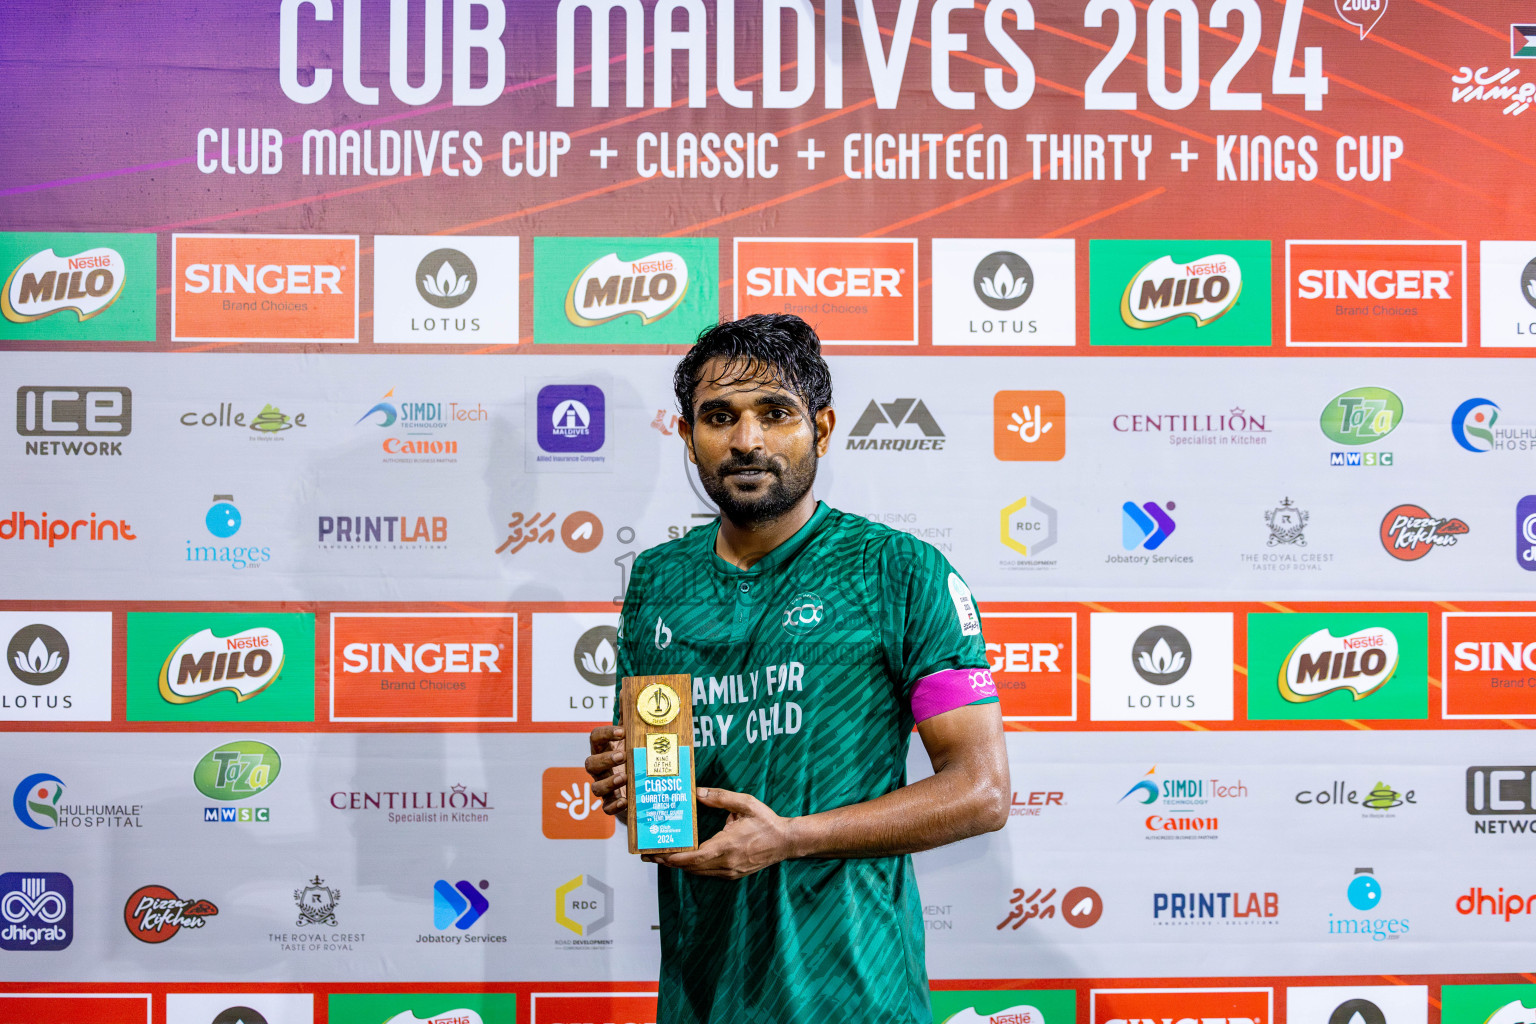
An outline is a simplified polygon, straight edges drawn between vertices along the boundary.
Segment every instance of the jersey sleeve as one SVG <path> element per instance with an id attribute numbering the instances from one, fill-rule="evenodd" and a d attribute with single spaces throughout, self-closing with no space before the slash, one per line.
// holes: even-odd
<path id="1" fill-rule="evenodd" d="M 922 540 L 902 535 L 887 544 L 882 566 L 887 594 L 885 604 L 887 659 L 918 722 L 968 704 L 997 702 L 997 692 L 989 670 L 980 617 L 973 597 L 966 583 L 937 549 Z"/>
<path id="2" fill-rule="evenodd" d="M 634 561 L 621 612 L 618 633 L 618 649 L 616 662 L 613 707 L 613 725 L 620 725 L 622 720 L 621 696 L 623 678 L 635 674 L 633 653 L 636 641 L 640 636 L 639 613 L 648 574 L 644 552 Z"/>

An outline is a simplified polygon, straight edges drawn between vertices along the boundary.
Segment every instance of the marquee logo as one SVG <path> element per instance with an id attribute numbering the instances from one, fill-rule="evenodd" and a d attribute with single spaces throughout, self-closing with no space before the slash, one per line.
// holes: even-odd
<path id="1" fill-rule="evenodd" d="M 172 649 L 161 669 L 158 680 L 160 693 L 165 700 L 175 704 L 187 704 L 221 692 L 233 693 L 237 702 L 242 702 L 262 692 L 276 680 L 283 667 L 283 641 L 278 631 L 265 627 L 253 627 L 226 637 L 216 636 L 211 629 L 204 629 L 186 638 Z"/>
<path id="2" fill-rule="evenodd" d="M 1348 691 L 1356 702 L 1374 692 L 1390 680 L 1398 667 L 1398 642 L 1392 631 L 1383 627 L 1369 627 L 1340 638 L 1325 628 L 1309 635 L 1294 647 L 1282 663 L 1278 679 L 1280 694 L 1285 700 L 1296 703 L 1308 702 L 1337 691 Z"/>
<path id="3" fill-rule="evenodd" d="M 516 721 L 517 698 L 516 649 L 517 618 L 515 614 L 384 614 L 334 613 L 331 618 L 331 718 L 346 721 Z"/>
<path id="4" fill-rule="evenodd" d="M 59 951 L 69 946 L 73 938 L 73 914 L 75 902 L 72 880 L 68 875 L 56 872 L 8 872 L 0 875 L 0 949 L 11 951 Z"/>
<path id="5" fill-rule="evenodd" d="M 229 802 L 246 799 L 266 791 L 277 779 L 281 770 L 281 758 L 275 749 L 259 741 L 246 740 L 227 743 L 206 753 L 194 767 L 193 782 L 199 792 L 212 799 Z"/>
<path id="6" fill-rule="evenodd" d="M 1095 345 L 1268 346 L 1271 342 L 1270 243 L 1238 240 L 1095 240 L 1090 242 L 1090 342 Z"/>
<path id="7" fill-rule="evenodd" d="M 1156 327 L 1179 317 L 1190 317 L 1197 328 L 1203 328 L 1234 309 L 1242 290 L 1241 267 L 1234 258 L 1221 254 L 1213 254 L 1189 263 L 1178 263 L 1166 255 L 1149 263 L 1133 276 L 1122 297 L 1120 307 L 1121 320 L 1130 328 L 1140 330 Z"/>
<path id="8" fill-rule="evenodd" d="M 535 238 L 534 333 L 540 342 L 588 344 L 629 343 L 661 344 L 693 340 L 693 324 L 718 317 L 718 243 L 717 239 L 647 238 L 543 238 Z"/>
<path id="9" fill-rule="evenodd" d="M 147 885 L 138 889 L 130 895 L 124 907 L 124 922 L 130 934 L 141 942 L 156 944 L 168 941 L 183 929 L 194 930 L 203 928 L 211 917 L 219 913 L 217 906 L 207 899 L 184 899 L 168 888 L 158 885 Z"/>
<path id="10" fill-rule="evenodd" d="M 944 431 L 939 426 L 921 398 L 899 398 L 889 402 L 871 400 L 850 432 L 846 445 L 848 450 L 876 450 L 891 451 L 914 450 L 942 450 L 945 443 Z M 888 434 L 893 431 L 901 436 L 893 438 L 888 436 L 870 437 L 871 433 Z M 910 436 L 915 432 L 920 432 L 921 438 Z"/>
<path id="11" fill-rule="evenodd" d="M 581 327 L 592 327 L 626 315 L 638 316 L 641 324 L 650 324 L 673 312 L 682 302 L 687 292 L 689 278 L 687 262 L 677 253 L 663 250 L 647 254 L 631 260 L 621 260 L 615 252 L 608 253 L 581 270 L 572 282 L 566 296 L 565 313 L 571 324 Z"/>
<path id="12" fill-rule="evenodd" d="M 734 245 L 735 264 L 734 315 L 739 317 L 754 313 L 790 313 L 815 323 L 824 344 L 870 344 L 913 345 L 917 344 L 917 241 L 911 239 L 800 238 L 736 238 Z"/>
<path id="13" fill-rule="evenodd" d="M 1295 346 L 1412 347 L 1464 347 L 1467 342 L 1466 303 L 1466 251 L 1465 242 L 1288 241 L 1287 246 L 1287 344 Z"/>
<path id="14" fill-rule="evenodd" d="M 358 236 L 328 235 L 185 235 L 172 235 L 172 341 L 265 341 L 356 342 Z"/>
<path id="15" fill-rule="evenodd" d="M 1443 612 L 1442 617 L 1442 644 L 1443 716 L 1447 718 L 1519 718 L 1536 716 L 1536 616 L 1529 613 L 1479 613 Z"/>
<path id="16" fill-rule="evenodd" d="M 1403 561 L 1414 561 L 1422 558 L 1435 548 L 1454 546 L 1460 537 L 1469 533 L 1469 527 L 1461 519 L 1434 517 L 1417 504 L 1401 504 L 1389 510 L 1382 520 L 1379 533 L 1383 548 L 1396 559 Z"/>

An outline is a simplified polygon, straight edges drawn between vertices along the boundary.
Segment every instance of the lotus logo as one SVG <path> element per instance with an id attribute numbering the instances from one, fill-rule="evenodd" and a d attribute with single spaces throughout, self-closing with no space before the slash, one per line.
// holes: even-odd
<path id="1" fill-rule="evenodd" d="M 1343 637 L 1335 637 L 1326 627 L 1301 640 L 1283 660 L 1278 677 L 1280 695 L 1291 703 L 1306 703 L 1341 689 L 1350 692 L 1357 701 L 1376 691 L 1391 679 L 1398 665 L 1398 642 L 1394 634 L 1384 627 L 1370 627 Z"/>
<path id="2" fill-rule="evenodd" d="M 1012 252 L 998 251 L 987 256 L 978 263 L 973 275 L 973 284 L 977 297 L 990 308 L 1002 311 L 1013 310 L 1024 304 L 1031 296 L 1034 284 L 1032 268 L 1023 258 Z"/>
<path id="3" fill-rule="evenodd" d="M 6 662 L 12 673 L 19 681 L 27 685 L 42 686 L 56 681 L 67 669 L 69 661 L 69 647 L 63 635 L 56 629 L 45 624 L 31 624 L 18 631 L 12 638 L 7 649 Z"/>
<path id="4" fill-rule="evenodd" d="M 1524 268 L 1521 275 L 1521 295 L 1529 305 L 1536 309 L 1536 259 L 1531 259 Z"/>
<path id="5" fill-rule="evenodd" d="M 415 275 L 415 283 L 421 298 L 436 308 L 449 309 L 463 305 L 473 294 L 477 285 L 477 273 L 474 265 L 465 254 L 455 249 L 443 248 L 428 253 L 419 263 Z"/>
<path id="6" fill-rule="evenodd" d="M 573 652 L 575 668 L 585 681 L 595 686 L 612 688 L 616 682 L 614 676 L 617 666 L 617 650 L 618 634 L 615 626 L 604 624 L 587 629 L 577 640 Z"/>
<path id="7" fill-rule="evenodd" d="M 1191 647 L 1184 634 L 1170 626 L 1158 625 L 1143 631 L 1134 643 L 1132 649 L 1132 665 L 1142 679 L 1154 685 L 1168 685 L 1178 681 L 1188 672 L 1192 659 Z"/>

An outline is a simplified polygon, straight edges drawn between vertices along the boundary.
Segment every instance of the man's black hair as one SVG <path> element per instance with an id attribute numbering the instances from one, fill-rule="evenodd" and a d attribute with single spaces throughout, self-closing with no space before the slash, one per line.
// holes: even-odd
<path id="1" fill-rule="evenodd" d="M 693 397 L 699 384 L 750 379 L 766 371 L 766 375 L 801 399 L 813 421 L 818 412 L 833 402 L 830 370 L 821 355 L 819 337 L 801 317 L 785 314 L 755 314 L 733 321 L 725 321 L 706 328 L 674 370 L 674 391 L 683 418 L 692 426 L 694 421 Z M 705 366 L 714 357 L 723 360 L 718 374 L 706 381 L 700 378 Z"/>

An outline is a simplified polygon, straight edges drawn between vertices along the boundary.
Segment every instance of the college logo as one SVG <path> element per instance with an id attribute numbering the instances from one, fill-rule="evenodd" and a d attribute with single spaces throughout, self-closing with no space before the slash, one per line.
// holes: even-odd
<path id="1" fill-rule="evenodd" d="M 1090 242 L 1090 340 L 1093 345 L 1123 345 L 1266 346 L 1271 344 L 1270 247 L 1268 241 L 1143 241 L 1095 240 Z"/>
<path id="2" fill-rule="evenodd" d="M 1042 921 L 1056 917 L 1059 904 L 1061 920 L 1072 927 L 1080 929 L 1091 927 L 1102 916 L 1104 908 L 1102 899 L 1095 889 L 1085 886 L 1070 888 L 1057 899 L 1058 889 L 1052 886 L 1048 891 L 1036 885 L 1032 891 L 1024 888 L 1013 888 L 1008 916 L 995 927 L 999 931 L 1010 925 L 1015 931 L 1033 919 Z"/>
<path id="3" fill-rule="evenodd" d="M 1352 986 L 1315 986 L 1291 987 L 1286 990 L 1286 1017 L 1288 1024 L 1428 1024 L 1429 993 L 1427 986 L 1388 985 L 1374 986 L 1356 985 Z"/>
<path id="4" fill-rule="evenodd" d="M 1068 239 L 932 239 L 932 335 L 935 346 L 1070 346 L 1076 344 L 1076 276 L 1075 241 Z"/>
<path id="5" fill-rule="evenodd" d="M 1058 461 L 1064 457 L 1066 444 L 1066 412 L 1064 394 L 1058 391 L 1001 391 L 994 394 L 993 444 L 995 457 L 1004 461 Z"/>
<path id="6" fill-rule="evenodd" d="M 613 922 L 613 890 L 607 885 L 592 875 L 579 875 L 556 887 L 556 923 L 582 938 L 590 938 Z"/>
<path id="7" fill-rule="evenodd" d="M 1251 720 L 1424 719 L 1428 716 L 1427 638 L 1428 618 L 1424 613 L 1255 613 L 1249 615 L 1248 716 Z"/>
<path id="8" fill-rule="evenodd" d="M 298 911 L 296 927 L 315 925 L 337 926 L 336 907 L 342 899 L 340 891 L 324 884 L 324 880 L 318 875 L 299 889 L 294 890 L 293 895 Z"/>
<path id="9" fill-rule="evenodd" d="M 216 411 L 200 412 L 190 410 L 179 417 L 180 425 L 190 427 L 203 427 L 232 428 L 247 431 L 252 435 L 249 440 L 266 442 L 285 439 L 280 435 L 295 428 L 307 428 L 306 413 L 300 412 L 290 416 L 271 403 L 264 403 L 259 411 L 249 415 L 243 411 L 235 411 L 234 403 L 220 401 Z"/>
<path id="10" fill-rule="evenodd" d="M 123 387 L 24 386 L 17 389 L 16 431 L 22 437 L 55 437 L 63 440 L 28 440 L 25 444 L 26 455 L 53 456 L 121 456 L 123 447 L 119 440 L 78 440 L 85 437 L 124 438 L 132 431 L 132 391 Z"/>
<path id="11" fill-rule="evenodd" d="M 1443 718 L 1516 718 L 1536 716 L 1536 617 L 1529 613 L 1480 613 L 1442 612 L 1442 642 Z"/>
<path id="12" fill-rule="evenodd" d="M 603 812 L 601 800 L 591 793 L 591 778 L 583 768 L 551 767 L 542 773 L 542 832 L 547 839 L 607 839 L 615 832 L 615 818 Z"/>
<path id="13" fill-rule="evenodd" d="M 133 613 L 128 614 L 128 663 L 127 716 L 129 721 L 312 721 L 314 717 L 314 615 L 306 613 Z"/>
<path id="14" fill-rule="evenodd" d="M 873 450 L 892 451 L 915 450 L 941 450 L 945 442 L 945 435 L 921 399 L 899 398 L 889 402 L 871 401 L 853 427 L 846 445 L 847 450 Z M 885 427 L 908 436 L 918 431 L 923 435 L 919 438 L 909 436 L 895 437 L 884 436 L 871 438 L 872 433 L 886 434 Z"/>
<path id="15" fill-rule="evenodd" d="M 1177 524 L 1168 513 L 1176 509 L 1175 503 L 1169 500 L 1161 505 L 1155 502 L 1145 502 L 1139 506 L 1134 502 L 1128 501 L 1122 504 L 1122 548 L 1127 551 L 1134 551 L 1139 548 L 1149 551 L 1157 550 L 1177 528 Z"/>
<path id="16" fill-rule="evenodd" d="M 1484 398 L 1471 398 L 1461 403 L 1453 414 L 1451 425 L 1452 435 L 1459 446 L 1468 451 L 1482 453 L 1492 450 L 1495 446 L 1493 427 L 1497 421 L 1499 408 L 1492 400 Z"/>
<path id="17" fill-rule="evenodd" d="M 356 278 L 358 236 L 328 235 L 177 235 L 172 235 L 172 341 L 260 341 L 357 342 L 358 290 Z"/>
<path id="18" fill-rule="evenodd" d="M 1461 519 L 1434 517 L 1421 507 L 1414 504 L 1401 504 L 1389 510 L 1381 522 L 1380 537 L 1383 548 L 1396 559 L 1403 561 L 1414 561 L 1423 557 L 1434 548 L 1454 546 L 1460 537 L 1469 533 L 1469 527 Z"/>
<path id="19" fill-rule="evenodd" d="M 1103 721 L 1231 720 L 1233 713 L 1233 617 L 1224 613 L 1110 613 L 1094 613 L 1091 620 L 1090 699 L 1092 719 Z"/>
<path id="20" fill-rule="evenodd" d="M 276 781 L 281 769 L 281 760 L 276 750 L 262 742 L 247 740 L 228 743 L 209 751 L 194 766 L 193 781 L 199 792 L 212 799 L 223 801 L 244 800 L 264 792 Z"/>
<path id="21" fill-rule="evenodd" d="M 113 629 L 109 612 L 0 612 L 0 640 L 9 637 L 3 649 L 4 669 L 0 671 L 0 711 L 18 721 L 43 720 L 110 721 Z"/>
<path id="22" fill-rule="evenodd" d="M 1001 509 L 1000 538 L 1003 544 L 1028 559 L 1036 559 L 1040 553 L 1054 545 L 1057 540 L 1057 511 L 1037 498 L 1026 496 Z M 1043 563 L 1014 562 L 1006 565 L 1016 568 L 1043 568 L 1054 566 L 1055 562 Z"/>
<path id="23" fill-rule="evenodd" d="M 608 344 L 617 343 L 663 344 L 692 342 L 695 324 L 718 319 L 718 240 L 710 238 L 575 238 L 541 237 L 534 240 L 534 335 L 540 343 Z"/>
<path id="24" fill-rule="evenodd" d="M 0 272 L 6 275 L 0 294 L 0 340 L 155 341 L 156 238 L 154 234 L 61 233 L 16 232 L 0 234 Z"/>
<path id="25" fill-rule="evenodd" d="M 538 392 L 536 407 L 538 446 L 547 453 L 578 453 L 593 452 L 603 447 L 605 439 L 605 398 L 601 388 L 590 385 L 547 385 Z"/>
<path id="26" fill-rule="evenodd" d="M 1154 989 L 1090 989 L 1090 1012 L 1088 1024 L 1138 1024 L 1147 1020 L 1159 1021 L 1192 1019 L 1207 1024 L 1273 1024 L 1272 988 L 1204 988 L 1192 989 L 1158 988 Z"/>
<path id="27" fill-rule="evenodd" d="M 1316 790 L 1301 790 L 1295 794 L 1295 802 L 1302 805 L 1343 807 L 1348 806 L 1365 808 L 1362 817 L 1396 817 L 1388 812 L 1406 805 L 1416 805 L 1416 791 L 1399 792 L 1380 780 L 1362 796 L 1361 791 L 1350 787 L 1344 780 L 1335 780 L 1327 788 Z"/>
<path id="28" fill-rule="evenodd" d="M 129 933 L 142 942 L 156 944 L 169 940 L 183 929 L 193 930 L 203 928 L 210 918 L 218 914 L 218 906 L 205 899 L 189 899 L 178 897 L 171 889 L 158 885 L 148 885 L 140 888 L 130 895 L 124 907 L 124 921 Z"/>
<path id="29" fill-rule="evenodd" d="M 1287 343 L 1294 346 L 1417 347 L 1466 346 L 1466 279 L 1465 242 L 1369 242 L 1287 241 Z"/>
<path id="30" fill-rule="evenodd" d="M 516 719 L 516 614 L 492 613 L 474 615 L 333 613 L 331 620 L 331 719 L 349 721 L 512 721 Z"/>
<path id="31" fill-rule="evenodd" d="M 68 875 L 55 872 L 8 872 L 0 875 L 0 916 L 5 926 L 0 932 L 0 949 L 11 951 L 59 951 L 70 945 L 73 937 L 74 894 L 72 881 Z"/>
<path id="32" fill-rule="evenodd" d="M 1071 612 L 1031 614 L 989 610 L 985 634 L 988 665 L 999 699 L 1004 719 L 1018 721 L 1041 720 L 1075 720 L 1077 687 L 1076 616 Z"/>
<path id="33" fill-rule="evenodd" d="M 917 341 L 917 240 L 909 239 L 801 238 L 737 238 L 734 242 L 734 318 L 754 313 L 785 313 L 799 315 L 816 325 L 823 344 L 915 345 Z"/>

